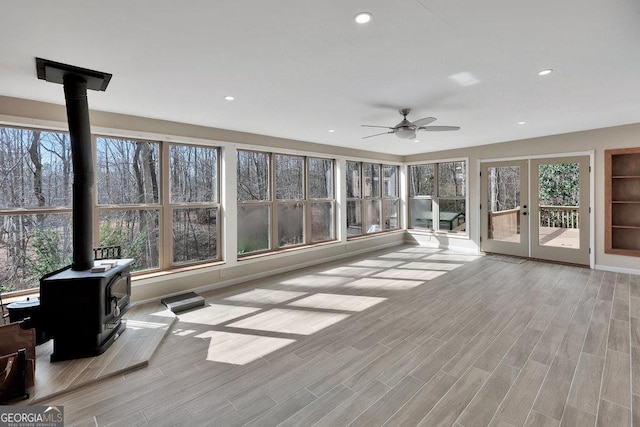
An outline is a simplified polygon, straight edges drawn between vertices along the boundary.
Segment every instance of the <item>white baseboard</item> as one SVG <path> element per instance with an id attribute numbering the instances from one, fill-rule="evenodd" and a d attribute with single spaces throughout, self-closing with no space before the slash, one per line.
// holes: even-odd
<path id="1" fill-rule="evenodd" d="M 596 264 L 595 266 L 595 270 L 599 270 L 611 272 L 622 273 L 634 275 L 640 275 L 640 270 L 638 269 L 633 269 L 617 267 L 605 265 L 600 265 Z"/>

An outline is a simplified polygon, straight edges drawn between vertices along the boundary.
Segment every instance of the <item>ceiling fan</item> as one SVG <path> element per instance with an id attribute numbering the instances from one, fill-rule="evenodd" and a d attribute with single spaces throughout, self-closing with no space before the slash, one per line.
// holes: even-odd
<path id="1" fill-rule="evenodd" d="M 452 131 L 459 130 L 460 126 L 426 126 L 428 125 L 437 119 L 433 117 L 427 117 L 411 122 L 405 117 L 410 113 L 411 109 L 405 108 L 398 111 L 403 116 L 403 120 L 393 127 L 369 125 L 361 125 L 364 127 L 370 127 L 391 129 L 390 131 L 363 137 L 362 139 L 369 138 L 385 134 L 394 134 L 398 137 L 404 139 L 411 139 L 416 137 L 416 131 Z"/>

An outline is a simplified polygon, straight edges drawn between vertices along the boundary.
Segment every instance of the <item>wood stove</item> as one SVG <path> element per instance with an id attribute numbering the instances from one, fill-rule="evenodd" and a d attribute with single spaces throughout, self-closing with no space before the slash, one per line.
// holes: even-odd
<path id="1" fill-rule="evenodd" d="M 72 197 L 73 250 L 72 265 L 44 276 L 40 281 L 40 303 L 42 326 L 54 341 L 52 361 L 94 356 L 102 353 L 116 340 L 126 327 L 121 317 L 129 306 L 131 290 L 130 268 L 134 260 L 126 259 L 114 260 L 114 267 L 102 272 L 94 272 L 93 233 L 93 212 L 95 179 L 94 175 L 87 89 L 105 91 L 111 78 L 111 74 L 90 70 L 39 58 L 35 58 L 38 78 L 49 82 L 63 84 L 64 90 L 70 138 L 73 170 Z"/>
<path id="2" fill-rule="evenodd" d="M 100 355 L 124 332 L 126 324 L 121 318 L 130 306 L 131 280 L 130 269 L 133 259 L 120 259 L 115 266 L 104 272 L 76 271 L 67 267 L 44 276 L 40 281 L 41 316 L 46 320 L 45 328 L 53 339 L 53 350 L 51 361 L 65 360 Z"/>

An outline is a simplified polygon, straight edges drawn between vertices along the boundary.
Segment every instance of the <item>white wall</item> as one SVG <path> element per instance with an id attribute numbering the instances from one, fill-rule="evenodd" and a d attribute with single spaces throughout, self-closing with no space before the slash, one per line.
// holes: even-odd
<path id="1" fill-rule="evenodd" d="M 227 186 L 222 190 L 222 212 L 231 230 L 235 230 L 236 205 L 235 186 L 235 150 L 239 148 L 261 148 L 281 152 L 302 152 L 309 155 L 323 155 L 335 158 L 338 171 L 344 167 L 345 159 L 386 162 L 393 164 L 464 158 L 468 159 L 468 223 L 469 237 L 420 232 L 397 232 L 348 241 L 344 224 L 344 182 L 339 178 L 335 185 L 340 194 L 337 198 L 338 241 L 328 244 L 240 260 L 236 256 L 237 247 L 234 236 L 227 233 L 223 236 L 223 262 L 213 265 L 183 269 L 178 273 L 163 272 L 134 278 L 133 301 L 144 301 L 191 290 L 205 290 L 228 286 L 248 280 L 264 278 L 270 275 L 408 242 L 432 246 L 446 247 L 475 252 L 479 250 L 477 238 L 479 225 L 478 162 L 483 160 L 580 152 L 595 150 L 595 196 L 593 214 L 595 218 L 595 268 L 640 274 L 640 259 L 633 257 L 604 254 L 604 149 L 640 146 L 640 124 L 628 125 L 482 146 L 403 157 L 231 131 L 110 113 L 91 111 L 92 132 L 108 135 L 169 141 L 208 143 L 223 147 L 223 172 Z M 66 130 L 66 112 L 63 106 L 0 96 L 0 124 Z M 406 213 L 406 167 L 401 167 L 401 211 Z M 400 224 L 405 227 L 407 221 L 403 218 Z"/>
<path id="2" fill-rule="evenodd" d="M 249 149 L 261 149 L 282 153 L 299 153 L 335 158 L 338 177 L 342 176 L 347 159 L 400 164 L 402 160 L 401 156 L 396 156 L 251 134 L 103 112 L 90 111 L 92 133 L 97 134 L 164 141 L 209 144 L 221 147 L 221 171 L 225 185 L 221 190 L 221 214 L 223 220 L 221 248 L 223 261 L 205 266 L 190 267 L 168 272 L 153 273 L 135 276 L 132 281 L 132 300 L 138 302 L 146 301 L 191 290 L 203 291 L 223 287 L 333 260 L 342 259 L 366 252 L 402 244 L 404 240 L 404 230 L 347 241 L 344 223 L 346 204 L 343 199 L 346 193 L 344 179 L 338 178 L 335 188 L 339 190 L 336 199 L 337 241 L 311 247 L 285 250 L 278 253 L 237 259 L 236 222 L 237 213 L 236 190 L 236 153 L 238 148 Z M 0 96 L 0 124 L 67 131 L 65 106 Z"/>
<path id="3" fill-rule="evenodd" d="M 640 274 L 640 258 L 628 256 L 605 254 L 604 225 L 605 202 L 604 149 L 635 147 L 640 146 L 640 124 L 628 125 L 521 140 L 453 150 L 429 153 L 405 157 L 404 162 L 416 162 L 460 157 L 464 156 L 469 158 L 469 197 L 470 215 L 468 222 L 472 237 L 463 245 L 471 249 L 479 247 L 477 237 L 480 199 L 477 191 L 479 178 L 478 163 L 483 160 L 547 155 L 551 156 L 564 153 L 573 153 L 595 151 L 595 157 L 593 172 L 595 185 L 592 212 L 595 224 L 595 245 L 592 249 L 595 253 L 595 268 L 599 269 Z M 433 240 L 434 236 L 418 236 L 421 240 L 429 237 Z"/>

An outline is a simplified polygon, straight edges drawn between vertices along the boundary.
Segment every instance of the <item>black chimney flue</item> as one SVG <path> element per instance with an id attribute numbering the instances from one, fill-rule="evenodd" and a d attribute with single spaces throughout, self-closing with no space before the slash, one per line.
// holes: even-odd
<path id="1" fill-rule="evenodd" d="M 65 96 L 68 124 L 71 144 L 73 171 L 72 196 L 73 247 L 72 270 L 77 271 L 88 270 L 92 268 L 94 259 L 92 242 L 93 230 L 94 177 L 89 112 L 87 96 L 87 89 L 105 91 L 111 78 L 111 74 L 90 70 L 42 59 L 36 57 L 36 66 L 38 78 L 50 82 L 63 84 Z"/>
<path id="2" fill-rule="evenodd" d="M 89 113 L 87 97 L 87 81 L 79 77 L 68 73 L 64 78 L 64 90 L 71 145 L 73 172 L 72 190 L 73 194 L 72 204 L 73 240 L 73 255 L 71 268 L 76 271 L 89 270 L 93 265 L 93 246 L 92 242 L 93 228 L 93 208 L 94 176 L 92 156 Z"/>

